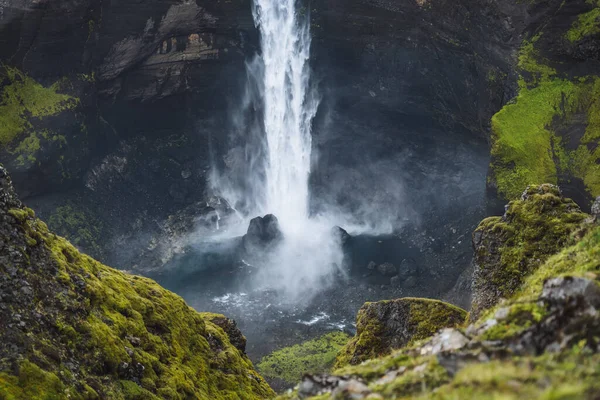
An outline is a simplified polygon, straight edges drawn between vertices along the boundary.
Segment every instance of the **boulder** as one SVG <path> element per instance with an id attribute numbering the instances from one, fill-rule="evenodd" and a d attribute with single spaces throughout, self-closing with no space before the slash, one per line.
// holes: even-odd
<path id="1" fill-rule="evenodd" d="M 269 214 L 263 217 L 257 217 L 251 220 L 246 234 L 243 238 L 244 248 L 248 251 L 259 249 L 266 249 L 273 246 L 283 239 L 283 234 L 280 228 L 277 218 L 273 214 Z"/>
<path id="2" fill-rule="evenodd" d="M 600 196 L 598 196 L 595 200 L 591 208 L 591 215 L 600 220 Z"/>
<path id="3" fill-rule="evenodd" d="M 473 279 L 473 297 L 470 317 L 472 321 L 476 320 L 483 311 L 495 305 L 500 299 L 510 297 L 521 285 L 525 277 L 533 272 L 551 255 L 556 253 L 568 243 L 573 233 L 587 217 L 573 200 L 564 197 L 557 186 L 548 184 L 528 186 L 520 199 L 508 203 L 504 216 L 488 218 L 481 222 L 472 237 L 475 254 L 475 267 Z"/>
<path id="4" fill-rule="evenodd" d="M 393 350 L 405 347 L 417 341 L 432 336 L 440 329 L 456 327 L 464 323 L 467 315 L 466 311 L 447 303 L 436 300 L 413 298 L 405 298 L 396 300 L 365 303 L 359 311 L 357 318 L 357 333 L 339 353 L 336 362 L 337 368 L 347 365 L 356 365 L 368 359 L 389 354 Z"/>

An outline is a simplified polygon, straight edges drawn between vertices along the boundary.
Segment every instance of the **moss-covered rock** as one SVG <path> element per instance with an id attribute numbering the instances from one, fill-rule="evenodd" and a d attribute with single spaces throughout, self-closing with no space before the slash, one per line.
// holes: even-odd
<path id="1" fill-rule="evenodd" d="M 350 338 L 348 335 L 342 332 L 331 332 L 318 338 L 295 345 L 277 350 L 263 358 L 257 366 L 260 373 L 265 377 L 277 381 L 282 380 L 288 387 L 296 384 L 301 379 L 303 375 L 308 373 L 315 374 L 329 372 L 334 364 L 336 356 L 342 347 L 347 343 Z"/>
<path id="2" fill-rule="evenodd" d="M 192 309 L 178 296 L 162 288 L 152 280 L 123 273 L 105 266 L 78 251 L 66 240 L 50 232 L 45 224 L 36 218 L 31 210 L 24 208 L 15 196 L 5 169 L 0 167 L 0 323 L 0 399 L 90 399 L 99 398 L 122 399 L 263 399 L 273 396 L 272 390 L 256 372 L 247 357 L 231 343 L 231 334 L 212 321 L 224 317 L 200 314 Z"/>
<path id="3" fill-rule="evenodd" d="M 495 305 L 500 299 L 512 296 L 520 287 L 526 277 L 533 272 L 550 256 L 560 251 L 571 239 L 572 234 L 588 216 L 571 200 L 563 197 L 558 187 L 548 184 L 527 187 L 520 200 L 513 201 L 508 205 L 504 216 L 488 218 L 482 222 L 473 234 L 473 243 L 475 251 L 475 269 L 473 281 L 473 301 L 470 317 L 472 321 L 477 319 L 482 311 Z"/>
<path id="4" fill-rule="evenodd" d="M 357 321 L 357 333 L 340 352 L 337 357 L 335 367 L 340 368 L 347 365 L 355 365 L 369 359 L 389 354 L 395 349 L 401 348 L 434 335 L 438 331 L 443 328 L 460 326 L 464 323 L 467 315 L 466 311 L 447 303 L 436 300 L 413 298 L 404 298 L 395 300 L 365 303 L 358 312 Z"/>

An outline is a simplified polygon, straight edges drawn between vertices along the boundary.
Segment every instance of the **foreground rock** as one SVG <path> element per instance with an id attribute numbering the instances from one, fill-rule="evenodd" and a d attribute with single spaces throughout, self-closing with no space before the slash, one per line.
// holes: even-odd
<path id="1" fill-rule="evenodd" d="M 425 342 L 410 344 L 386 357 L 371 359 L 359 365 L 342 367 L 330 375 L 305 376 L 294 392 L 283 395 L 279 399 L 394 399 L 398 398 L 447 399 L 498 399 L 549 398 L 595 399 L 600 391 L 600 346 L 596 338 L 600 335 L 600 225 L 583 214 L 584 219 L 575 226 L 574 245 L 564 244 L 562 249 L 557 246 L 554 254 L 547 254 L 544 261 L 537 261 L 538 252 L 520 252 L 527 242 L 513 241 L 502 244 L 504 251 L 514 251 L 522 256 L 506 262 L 506 267 L 515 269 L 524 265 L 536 266 L 522 274 L 512 293 L 495 306 L 487 307 L 479 306 L 480 317 L 465 329 L 444 329 Z M 519 203 L 514 202 L 507 208 L 509 214 L 519 206 L 527 209 L 527 201 L 535 201 L 540 207 L 530 209 L 529 220 L 539 222 L 541 218 L 559 218 L 560 214 L 547 214 L 550 204 L 567 206 L 570 201 L 559 197 L 551 185 L 529 191 Z M 533 250 L 538 242 L 532 240 Z M 479 265 L 487 269 L 492 265 Z M 553 199 L 551 203 L 540 201 Z M 517 227 L 512 234 L 519 232 Z"/>
<path id="2" fill-rule="evenodd" d="M 430 337 L 442 328 L 459 326 L 464 323 L 467 315 L 466 311 L 452 305 L 437 300 L 406 298 L 396 300 L 367 303 L 360 309 L 357 318 L 357 335 L 340 351 L 336 363 L 336 369 L 348 364 L 355 365 L 368 359 L 390 354 L 392 350 L 404 347 L 411 343 Z"/>
<path id="3" fill-rule="evenodd" d="M 189 307 L 182 299 L 148 279 L 130 275 L 111 269 L 80 253 L 66 240 L 49 232 L 45 224 L 36 218 L 32 210 L 25 208 L 16 197 L 6 170 L 0 168 L 0 397 L 12 399 L 62 398 L 167 399 L 193 398 L 214 399 L 236 398 L 259 399 L 272 397 L 273 391 L 254 370 L 252 364 L 243 353 L 243 337 L 233 322 L 221 316 L 199 314 Z"/>

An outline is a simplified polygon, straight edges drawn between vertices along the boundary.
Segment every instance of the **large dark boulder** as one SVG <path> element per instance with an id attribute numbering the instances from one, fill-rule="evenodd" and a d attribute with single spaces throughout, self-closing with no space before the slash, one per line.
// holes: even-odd
<path id="1" fill-rule="evenodd" d="M 246 234 L 243 238 L 244 247 L 247 251 L 251 252 L 258 249 L 267 249 L 272 247 L 278 243 L 283 239 L 283 234 L 280 228 L 278 220 L 274 215 L 269 214 L 262 217 L 257 217 L 251 220 Z"/>

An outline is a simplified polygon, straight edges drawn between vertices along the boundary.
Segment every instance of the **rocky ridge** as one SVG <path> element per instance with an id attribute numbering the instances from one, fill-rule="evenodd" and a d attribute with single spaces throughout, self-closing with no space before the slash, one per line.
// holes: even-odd
<path id="1" fill-rule="evenodd" d="M 105 266 L 78 251 L 66 240 L 50 232 L 45 224 L 17 199 L 5 168 L 0 167 L 0 396 L 9 399 L 109 398 L 114 399 L 181 399 L 185 398 L 216 399 L 234 398 L 259 399 L 273 397 L 273 391 L 256 372 L 245 354 L 245 339 L 234 322 L 221 315 L 196 313 L 179 297 L 161 287 L 152 280 L 123 273 Z"/>

